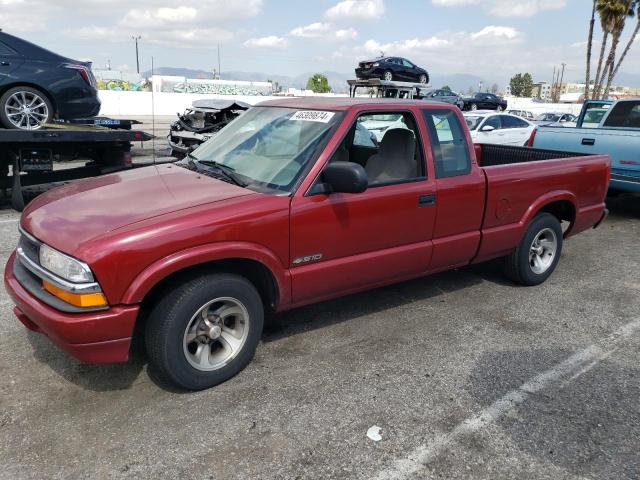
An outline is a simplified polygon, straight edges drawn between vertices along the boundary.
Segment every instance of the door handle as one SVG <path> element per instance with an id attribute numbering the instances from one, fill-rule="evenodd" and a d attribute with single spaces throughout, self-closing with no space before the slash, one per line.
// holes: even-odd
<path id="1" fill-rule="evenodd" d="M 0 66 L 10 66 L 10 63 L 5 61 L 1 61 L 3 62 L 0 62 Z"/>
<path id="2" fill-rule="evenodd" d="M 595 143 L 595 139 L 591 138 L 583 138 L 582 141 L 582 145 L 584 145 L 593 146 Z"/>
<path id="3" fill-rule="evenodd" d="M 419 196 L 418 205 L 419 207 L 430 206 L 435 205 L 436 201 L 436 197 L 435 193 L 432 193 L 428 194 L 423 194 Z"/>

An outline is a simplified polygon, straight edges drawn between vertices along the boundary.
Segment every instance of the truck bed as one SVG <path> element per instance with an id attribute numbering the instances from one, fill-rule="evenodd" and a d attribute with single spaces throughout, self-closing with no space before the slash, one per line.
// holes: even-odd
<path id="1" fill-rule="evenodd" d="M 538 127 L 533 146 L 545 148 L 571 149 L 578 152 L 582 155 L 589 154 L 609 154 L 611 158 L 612 179 L 610 187 L 615 190 L 640 192 L 640 132 L 636 129 L 608 128 L 574 128 Z"/>
<path id="2" fill-rule="evenodd" d="M 547 160 L 586 156 L 581 153 L 558 151 L 546 149 L 490 144 L 476 144 L 474 146 L 478 165 L 482 167 L 486 167 L 519 163 L 526 163 Z"/>
<path id="3" fill-rule="evenodd" d="M 483 224 L 483 237 L 478 258 L 483 259 L 499 256 L 513 248 L 518 242 L 522 234 L 523 222 L 527 221 L 529 212 L 534 212 L 550 198 L 569 201 L 577 211 L 564 211 L 560 213 L 567 219 L 576 219 L 564 236 L 575 235 L 598 222 L 598 217 L 602 215 L 606 187 L 610 173 L 610 161 L 608 155 L 588 155 L 540 149 L 494 145 L 475 145 L 476 158 L 486 177 L 486 206 Z M 531 205 L 531 198 L 537 199 L 537 204 Z"/>

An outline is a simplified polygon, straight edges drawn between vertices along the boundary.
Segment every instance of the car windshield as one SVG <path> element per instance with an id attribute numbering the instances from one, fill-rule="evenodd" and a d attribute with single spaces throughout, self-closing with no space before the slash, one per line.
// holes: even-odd
<path id="1" fill-rule="evenodd" d="M 556 122 L 560 120 L 560 115 L 556 114 L 546 113 L 548 114 L 542 114 L 535 120 L 542 121 Z"/>
<path id="2" fill-rule="evenodd" d="M 337 112 L 314 110 L 303 110 L 279 107 L 254 107 L 236 119 L 216 135 L 197 149 L 183 162 L 182 166 L 194 164 L 203 171 L 210 170 L 214 173 L 220 173 L 221 169 L 224 177 L 233 176 L 234 182 L 259 191 L 276 191 L 290 193 L 312 159 L 313 159 L 334 125 L 339 121 L 340 116 Z"/>
<path id="3" fill-rule="evenodd" d="M 466 114 L 464 118 L 470 131 L 476 130 L 482 121 L 484 117 L 480 116 L 466 116 Z"/>

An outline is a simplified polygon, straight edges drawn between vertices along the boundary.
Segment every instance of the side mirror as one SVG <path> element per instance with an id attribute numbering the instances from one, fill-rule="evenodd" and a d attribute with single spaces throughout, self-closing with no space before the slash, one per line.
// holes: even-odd
<path id="1" fill-rule="evenodd" d="M 368 188 L 368 177 L 363 167 L 357 163 L 337 161 L 328 164 L 324 169 L 322 173 L 323 183 L 314 185 L 310 191 L 311 194 L 318 194 L 322 193 L 326 194 L 335 193 L 362 193 Z"/>
<path id="2" fill-rule="evenodd" d="M 482 133 L 483 132 L 490 132 L 495 130 L 494 126 L 486 125 L 481 128 Z"/>

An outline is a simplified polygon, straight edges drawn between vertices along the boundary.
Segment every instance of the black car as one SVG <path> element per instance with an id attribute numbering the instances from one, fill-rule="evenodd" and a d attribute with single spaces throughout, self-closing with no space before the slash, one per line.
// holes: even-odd
<path id="1" fill-rule="evenodd" d="M 6 128 L 28 130 L 36 129 L 56 118 L 67 119 L 93 117 L 99 113 L 100 105 L 95 78 L 91 71 L 91 64 L 70 59 L 59 55 L 14 36 L 0 31 L 0 125 Z"/>
<path id="2" fill-rule="evenodd" d="M 422 94 L 422 99 L 429 100 L 439 101 L 456 105 L 462 109 L 463 103 L 462 98 L 459 94 L 447 89 L 438 89 L 429 91 Z"/>
<path id="3" fill-rule="evenodd" d="M 359 67 L 355 69 L 357 79 L 364 79 L 379 78 L 386 81 L 402 81 L 415 82 L 425 84 L 429 83 L 429 75 L 426 70 L 401 57 L 383 57 L 373 60 L 359 62 Z"/>
<path id="4" fill-rule="evenodd" d="M 491 110 L 504 111 L 507 107 L 507 101 L 502 98 L 490 93 L 485 93 L 479 92 L 470 96 L 462 98 L 463 105 L 462 110 Z"/>

